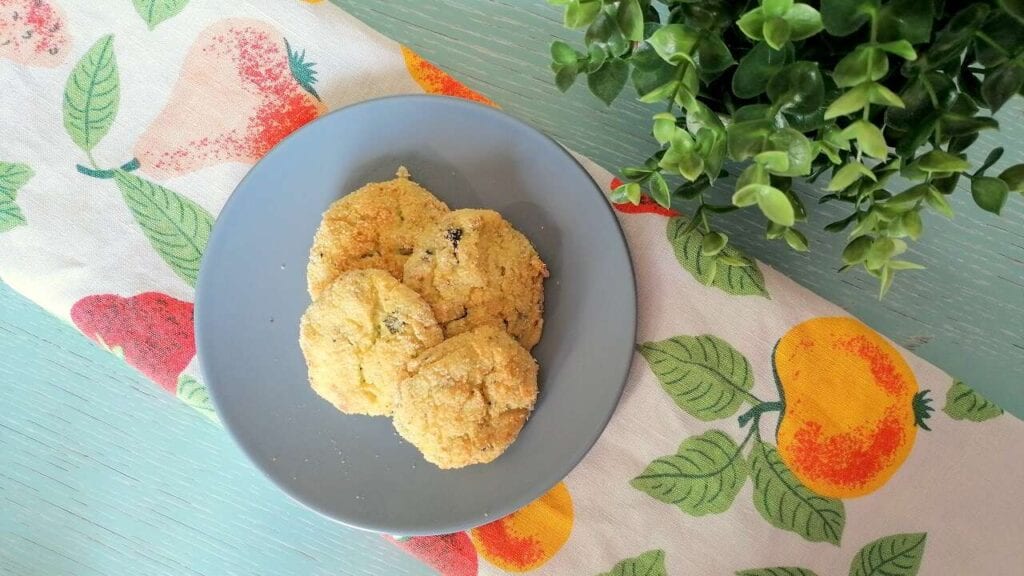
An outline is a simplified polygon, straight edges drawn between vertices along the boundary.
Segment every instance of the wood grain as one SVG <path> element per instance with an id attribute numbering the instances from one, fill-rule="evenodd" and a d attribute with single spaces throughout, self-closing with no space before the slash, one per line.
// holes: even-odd
<path id="1" fill-rule="evenodd" d="M 251 465 L 225 432 L 87 340 L 72 327 L 53 318 L 0 283 L 0 455 L 0 574 L 37 575 L 156 575 L 193 576 L 310 574 L 368 576 L 424 576 L 432 572 L 379 536 L 336 524 L 290 500 Z"/>

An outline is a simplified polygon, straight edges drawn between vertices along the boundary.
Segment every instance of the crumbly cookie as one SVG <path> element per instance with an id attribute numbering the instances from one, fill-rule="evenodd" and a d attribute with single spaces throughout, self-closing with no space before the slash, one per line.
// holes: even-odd
<path id="1" fill-rule="evenodd" d="M 340 275 L 304 313 L 300 325 L 300 345 L 306 359 L 311 385 L 316 392 L 343 412 L 353 414 L 388 415 L 392 413 L 397 383 L 407 377 L 406 364 L 422 351 L 441 342 L 444 337 L 429 307 L 419 295 L 383 270 L 355 270 Z"/>
<path id="2" fill-rule="evenodd" d="M 418 239 L 414 252 L 405 263 L 404 282 L 422 295 L 431 306 L 448 338 L 482 325 L 492 324 L 502 328 L 515 338 L 528 350 L 539 341 L 542 329 L 543 295 L 543 279 L 548 276 L 547 268 L 527 238 L 492 210 L 464 209 L 449 212 Z"/>
<path id="3" fill-rule="evenodd" d="M 370 183 L 334 202 L 324 214 L 311 248 L 307 275 L 308 291 L 314 300 L 340 273 L 355 269 L 380 269 L 388 271 L 397 279 L 402 279 L 404 263 L 412 252 L 415 239 L 448 211 L 447 206 L 421 186 L 409 179 L 409 172 L 400 166 L 395 179 L 384 182 Z"/>
<path id="4" fill-rule="evenodd" d="M 533 408 L 537 393 L 537 364 L 528 352 L 505 332 L 493 326 L 483 326 L 451 338 L 425 351 L 409 364 L 410 377 L 399 384 L 393 422 L 397 431 L 422 452 L 426 460 L 445 470 L 495 460 L 514 441 Z"/>

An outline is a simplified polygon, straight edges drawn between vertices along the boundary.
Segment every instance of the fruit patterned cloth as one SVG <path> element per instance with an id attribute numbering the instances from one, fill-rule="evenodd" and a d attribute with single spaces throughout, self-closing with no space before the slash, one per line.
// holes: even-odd
<path id="1" fill-rule="evenodd" d="M 700 232 L 689 228 L 687 218 L 644 200 L 640 205 L 617 206 L 633 254 L 640 298 L 639 342 L 630 378 L 617 413 L 597 445 L 570 475 L 540 499 L 505 518 L 464 533 L 408 539 L 385 537 L 447 576 L 522 573 L 562 575 L 819 575 L 1006 574 L 1024 571 L 1024 425 L 974 392 L 763 265 L 731 252 L 731 267 L 703 256 Z M 248 168 L 287 134 L 331 109 L 385 94 L 429 92 L 493 103 L 410 51 L 382 37 L 329 3 L 306 4 L 295 0 L 95 0 L 0 0 L 0 109 L 5 125 L 0 144 L 0 274 L 4 280 L 216 422 L 196 369 L 192 303 L 198 266 L 216 213 Z M 607 192 L 613 186 L 611 174 L 583 159 L 586 167 Z"/>

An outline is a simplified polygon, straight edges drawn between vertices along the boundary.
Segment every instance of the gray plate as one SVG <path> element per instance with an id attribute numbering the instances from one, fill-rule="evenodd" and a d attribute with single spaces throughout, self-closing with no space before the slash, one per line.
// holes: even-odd
<path id="1" fill-rule="evenodd" d="M 629 369 L 635 332 L 636 308 L 634 277 L 625 242 L 612 211 L 588 174 L 556 143 L 529 126 L 494 109 L 461 100 L 427 96 L 400 96 L 370 101 L 344 108 L 307 125 L 269 152 L 241 182 L 221 212 L 206 249 L 196 294 L 196 320 L 200 365 L 220 417 L 243 450 L 268 477 L 299 502 L 351 526 L 393 534 L 416 535 L 456 532 L 496 519 L 532 501 L 560 480 L 579 462 L 603 431 L 618 401 Z M 343 415 L 311 391 L 298 341 L 299 318 L 309 303 L 304 279 L 308 252 L 323 211 L 339 196 L 368 182 L 390 179 L 399 165 L 453 208 L 482 207 L 498 210 L 533 242 L 552 273 L 545 285 L 546 310 L 544 336 L 533 352 L 540 365 L 540 396 L 535 410 L 515 444 L 494 463 L 444 472 L 424 461 L 416 449 L 396 436 L 389 419 Z"/>

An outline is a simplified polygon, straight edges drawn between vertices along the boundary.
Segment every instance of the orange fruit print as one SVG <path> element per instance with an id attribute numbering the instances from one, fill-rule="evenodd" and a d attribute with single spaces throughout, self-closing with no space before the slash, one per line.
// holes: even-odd
<path id="1" fill-rule="evenodd" d="M 408 72 L 415 82 L 428 94 L 444 95 L 462 98 L 491 106 L 498 107 L 495 103 L 481 94 L 468 88 L 432 63 L 424 59 L 407 47 L 402 46 L 401 50 Z"/>
<path id="2" fill-rule="evenodd" d="M 780 457 L 806 486 L 820 495 L 837 498 L 858 497 L 875 491 L 889 480 L 909 455 L 914 444 L 917 425 L 925 427 L 924 420 L 930 410 L 910 368 L 895 348 L 860 321 L 847 317 L 823 317 L 806 321 L 794 327 L 781 338 L 774 353 L 774 363 L 784 407 L 777 434 Z"/>
<path id="3" fill-rule="evenodd" d="M 490 563 L 505 571 L 521 573 L 536 569 L 550 560 L 567 541 L 571 533 L 574 517 L 571 496 L 564 483 L 559 483 L 538 499 L 517 511 L 501 519 L 473 529 L 470 535 L 479 554 Z"/>

